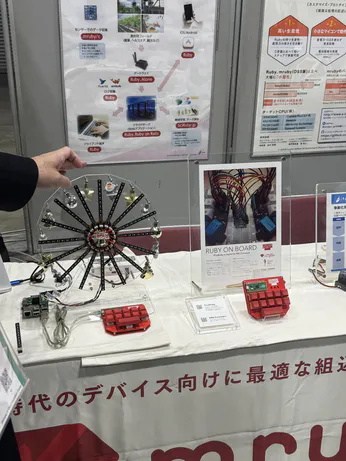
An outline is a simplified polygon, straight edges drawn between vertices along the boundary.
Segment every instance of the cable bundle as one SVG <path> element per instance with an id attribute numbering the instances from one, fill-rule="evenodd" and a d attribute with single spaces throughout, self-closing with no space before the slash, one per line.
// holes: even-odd
<path id="1" fill-rule="evenodd" d="M 255 194 L 260 203 L 265 203 L 272 188 L 272 184 L 276 176 L 276 168 L 259 169 L 217 170 L 209 172 L 209 178 L 211 189 L 211 193 L 218 207 L 228 214 L 230 206 L 233 213 L 235 224 L 238 220 L 239 227 L 244 227 L 240 224 L 247 225 L 248 221 L 245 210 L 248 203 Z"/>

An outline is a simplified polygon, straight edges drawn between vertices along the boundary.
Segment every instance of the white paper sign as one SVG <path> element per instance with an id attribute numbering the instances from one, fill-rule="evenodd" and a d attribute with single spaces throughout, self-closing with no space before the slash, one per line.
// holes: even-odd
<path id="1" fill-rule="evenodd" d="M 213 298 L 206 298 L 194 299 L 190 300 L 191 305 L 194 311 L 198 326 L 202 329 L 208 328 L 236 326 L 237 322 L 230 312 L 229 307 L 226 301 L 225 297 L 220 296 Z"/>
<path id="2" fill-rule="evenodd" d="M 5 337 L 5 334 L 0 323 L 0 436 L 7 423 L 13 409 L 16 403 L 23 391 L 27 383 L 27 380 L 22 371 Z"/>
<path id="3" fill-rule="evenodd" d="M 97 5 L 86 4 L 81 0 L 60 0 L 62 45 L 67 123 L 69 145 L 87 162 L 106 163 L 136 161 L 180 160 L 192 156 L 207 159 L 214 51 L 216 0 L 195 0 L 191 3 L 181 0 L 170 1 L 166 0 L 98 0 Z"/>
<path id="4" fill-rule="evenodd" d="M 279 152 L 289 151 L 293 153 L 320 151 L 342 151 L 346 146 L 346 125 L 345 121 L 346 99 L 346 71 L 345 67 L 346 45 L 346 9 L 344 0 L 335 0 L 331 2 L 313 2 L 306 0 L 265 0 L 261 53 L 254 141 L 254 154 L 261 155 L 272 152 L 275 156 Z"/>

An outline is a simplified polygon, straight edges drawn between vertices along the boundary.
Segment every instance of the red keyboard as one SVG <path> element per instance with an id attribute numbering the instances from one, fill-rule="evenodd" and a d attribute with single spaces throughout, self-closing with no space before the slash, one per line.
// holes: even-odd
<path id="1" fill-rule="evenodd" d="M 101 311 L 101 314 L 105 330 L 109 334 L 114 335 L 142 331 L 146 331 L 150 327 L 151 321 L 150 323 L 149 315 L 144 305 L 140 304 L 141 305 L 127 306 L 111 309 L 106 309 Z"/>
<path id="2" fill-rule="evenodd" d="M 290 307 L 290 301 L 288 291 L 286 288 L 284 280 L 282 277 L 271 277 L 273 278 L 268 278 L 249 280 L 243 281 L 243 288 L 246 300 L 248 312 L 251 316 L 258 320 L 262 319 L 285 316 Z"/>

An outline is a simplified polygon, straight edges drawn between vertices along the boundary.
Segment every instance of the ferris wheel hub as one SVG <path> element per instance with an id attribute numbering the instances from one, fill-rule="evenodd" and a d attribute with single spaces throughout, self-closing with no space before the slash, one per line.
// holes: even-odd
<path id="1" fill-rule="evenodd" d="M 87 236 L 88 245 L 95 251 L 103 252 L 108 251 L 113 248 L 116 242 L 116 234 L 113 229 L 113 228 L 107 225 L 97 224 L 91 228 Z"/>

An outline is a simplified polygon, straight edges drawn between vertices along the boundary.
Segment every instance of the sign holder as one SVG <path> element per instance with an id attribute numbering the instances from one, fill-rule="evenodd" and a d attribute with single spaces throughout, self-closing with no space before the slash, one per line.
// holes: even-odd
<path id="1" fill-rule="evenodd" d="M 219 160 L 212 163 L 214 155 L 210 154 L 208 164 L 203 161 L 189 160 L 187 164 L 189 176 L 190 236 L 190 247 L 191 287 L 192 293 L 201 296 L 209 292 L 228 293 L 241 290 L 242 280 L 262 277 L 283 276 L 289 288 L 291 279 L 291 156 L 282 157 L 280 162 L 247 163 L 248 154 L 232 154 L 233 163 L 219 162 L 220 155 L 214 158 Z M 215 190 L 211 191 L 210 171 L 226 172 L 231 181 L 227 187 L 221 177 L 221 194 L 225 200 L 225 217 L 221 216 L 215 205 Z M 274 173 L 275 178 L 270 187 L 270 192 L 265 197 L 259 213 L 259 206 L 255 203 L 264 184 L 268 184 L 267 180 L 271 169 L 277 170 Z M 238 183 L 242 183 L 243 189 L 240 199 Z M 268 227 L 272 221 L 274 226 Z M 196 213 L 200 219 L 195 219 Z M 264 223 L 268 226 L 264 230 Z"/>

